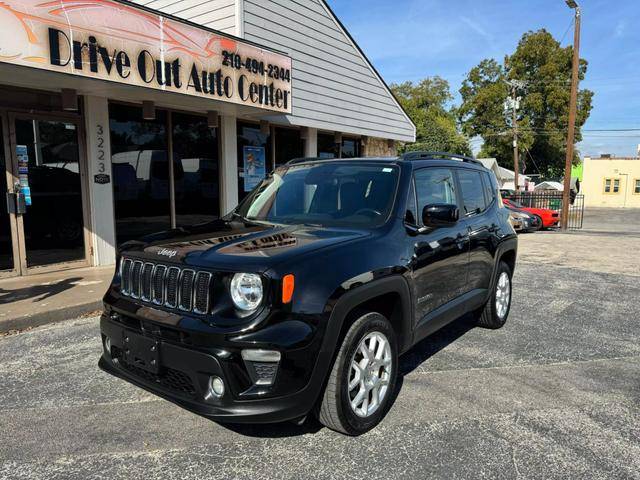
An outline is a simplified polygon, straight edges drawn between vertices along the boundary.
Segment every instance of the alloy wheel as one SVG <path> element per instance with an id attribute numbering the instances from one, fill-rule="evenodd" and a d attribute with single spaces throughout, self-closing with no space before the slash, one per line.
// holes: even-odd
<path id="1" fill-rule="evenodd" d="M 352 357 L 350 365 L 349 377 L 347 385 L 349 403 L 354 413 L 360 417 L 369 417 L 379 409 L 387 395 L 393 366 L 390 342 L 386 336 L 379 332 L 371 332 L 362 339 Z"/>
<path id="2" fill-rule="evenodd" d="M 509 307 L 511 295 L 511 283 L 510 278 L 507 272 L 502 272 L 498 280 L 496 288 L 495 304 L 496 308 L 496 312 L 499 318 L 502 319 L 506 316 Z"/>

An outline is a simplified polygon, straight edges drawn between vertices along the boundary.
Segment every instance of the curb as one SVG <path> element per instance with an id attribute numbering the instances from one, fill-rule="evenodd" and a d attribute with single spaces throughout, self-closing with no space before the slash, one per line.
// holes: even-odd
<path id="1" fill-rule="evenodd" d="M 102 310 L 103 306 L 102 300 L 79 305 L 67 307 L 27 316 L 0 320 L 0 334 L 15 331 L 23 330 L 64 321 L 77 318 L 92 312 Z"/>

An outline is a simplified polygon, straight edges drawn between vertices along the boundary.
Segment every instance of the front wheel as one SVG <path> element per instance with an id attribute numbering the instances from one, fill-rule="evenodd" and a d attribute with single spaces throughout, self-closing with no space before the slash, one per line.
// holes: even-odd
<path id="1" fill-rule="evenodd" d="M 387 413 L 396 384 L 398 358 L 395 332 L 387 319 L 379 313 L 371 312 L 363 315 L 352 325 L 346 335 L 335 361 L 324 392 L 318 414 L 319 421 L 329 428 L 350 435 L 359 435 L 375 427 Z"/>
<path id="2" fill-rule="evenodd" d="M 538 226 L 533 230 L 535 231 L 539 231 L 543 229 L 544 227 L 543 221 L 541 217 L 537 215 L 535 215 L 538 221 Z"/>
<path id="3" fill-rule="evenodd" d="M 479 313 L 478 326 L 491 329 L 498 329 L 505 325 L 510 310 L 512 294 L 512 271 L 506 263 L 501 261 L 498 267 L 495 282 L 491 296 L 485 305 Z"/>

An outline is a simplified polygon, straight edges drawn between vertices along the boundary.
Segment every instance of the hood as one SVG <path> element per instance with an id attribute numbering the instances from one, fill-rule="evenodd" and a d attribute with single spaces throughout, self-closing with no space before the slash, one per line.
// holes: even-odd
<path id="1" fill-rule="evenodd" d="M 121 247 L 121 254 L 125 255 L 130 254 L 136 257 L 158 262 L 176 263 L 190 266 L 226 270 L 238 270 L 263 271 L 280 262 L 316 250 L 369 236 L 369 232 L 365 230 L 308 226 L 302 225 L 272 225 L 242 221 L 228 221 L 220 220 L 205 225 L 177 229 L 147 237 L 142 241 L 129 242 Z"/>

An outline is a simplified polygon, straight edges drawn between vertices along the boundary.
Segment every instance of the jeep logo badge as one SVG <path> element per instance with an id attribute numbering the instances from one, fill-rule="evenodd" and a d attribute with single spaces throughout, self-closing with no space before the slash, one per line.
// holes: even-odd
<path id="1" fill-rule="evenodd" d="M 169 258 L 171 258 L 175 257 L 178 253 L 176 250 L 172 250 L 164 248 L 157 252 L 157 254 L 161 256 L 165 256 Z"/>

